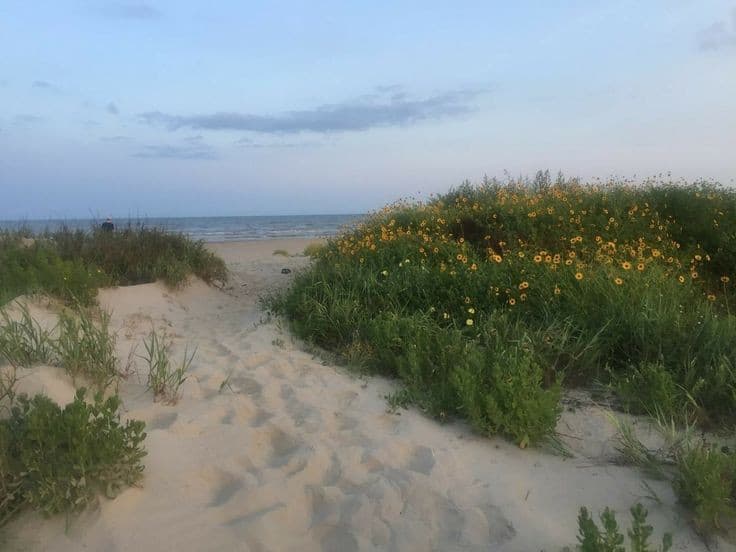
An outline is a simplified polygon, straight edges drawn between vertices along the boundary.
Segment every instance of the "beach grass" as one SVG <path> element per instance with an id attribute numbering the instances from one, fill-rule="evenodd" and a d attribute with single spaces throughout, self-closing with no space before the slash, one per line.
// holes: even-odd
<path id="1" fill-rule="evenodd" d="M 171 287 L 177 287 L 185 283 L 191 274 L 209 283 L 228 280 L 224 261 L 206 249 L 203 242 L 193 240 L 182 234 L 169 233 L 161 229 L 130 224 L 112 233 L 98 229 L 87 231 L 65 228 L 33 235 L 26 230 L 0 232 L 0 304 L 26 293 L 43 292 L 67 301 L 88 305 L 93 303 L 98 288 L 111 285 L 131 285 L 161 280 Z"/>
<path id="2" fill-rule="evenodd" d="M 584 184 L 540 173 L 534 181 L 468 183 L 426 202 L 398 202 L 369 217 L 361 225 L 329 241 L 308 269 L 297 275 L 289 289 L 266 301 L 270 309 L 287 317 L 295 334 L 368 371 L 400 378 L 407 398 L 437 418 L 467 418 L 481 433 L 506 435 L 524 446 L 553 434 L 560 410 L 559 398 L 562 387 L 592 387 L 608 389 L 622 408 L 635 413 L 659 413 L 683 423 L 696 423 L 703 427 L 727 427 L 736 420 L 736 329 L 734 281 L 736 274 L 736 192 L 713 184 L 651 181 L 638 185 L 622 182 Z"/>
<path id="3" fill-rule="evenodd" d="M 186 375 L 196 355 L 196 349 L 190 353 L 186 348 L 181 362 L 175 365 L 171 361 L 169 353 L 170 343 L 164 333 L 153 328 L 144 342 L 145 355 L 141 357 L 148 366 L 147 388 L 153 392 L 154 400 L 160 400 L 169 405 L 178 402 L 180 386 L 188 379 Z"/>

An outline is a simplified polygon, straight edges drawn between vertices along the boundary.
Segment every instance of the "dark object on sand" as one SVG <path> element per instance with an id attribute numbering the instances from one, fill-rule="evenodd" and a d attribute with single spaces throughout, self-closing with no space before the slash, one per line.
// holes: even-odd
<path id="1" fill-rule="evenodd" d="M 112 232 L 115 228 L 111 218 L 107 218 L 105 222 L 102 223 L 101 228 L 104 231 Z"/>
<path id="2" fill-rule="evenodd" d="M 287 268 L 283 268 L 281 271 L 282 274 L 289 274 L 291 273 L 291 269 Z"/>

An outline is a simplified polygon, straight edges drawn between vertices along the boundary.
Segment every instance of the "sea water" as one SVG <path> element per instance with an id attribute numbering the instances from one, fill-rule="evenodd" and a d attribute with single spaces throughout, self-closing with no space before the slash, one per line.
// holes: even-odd
<path id="1" fill-rule="evenodd" d="M 317 238 L 334 236 L 342 230 L 350 228 L 359 222 L 363 215 L 349 214 L 345 215 L 301 215 L 265 216 L 192 217 L 123 219 L 113 219 L 113 223 L 120 229 L 128 225 L 161 228 L 167 231 L 186 234 L 193 238 L 211 242 L 246 240 L 258 240 L 280 238 Z M 49 219 L 42 220 L 0 221 L 0 229 L 13 230 L 25 228 L 37 233 L 62 227 L 86 230 L 99 226 L 102 220 L 82 219 Z"/>

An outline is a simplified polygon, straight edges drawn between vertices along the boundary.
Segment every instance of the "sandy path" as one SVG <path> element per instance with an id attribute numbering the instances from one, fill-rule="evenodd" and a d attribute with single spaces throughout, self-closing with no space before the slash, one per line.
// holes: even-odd
<path id="1" fill-rule="evenodd" d="M 691 532 L 667 484 L 649 481 L 662 503 L 649 500 L 638 471 L 609 463 L 613 453 L 612 430 L 603 411 L 589 406 L 565 413 L 560 425 L 577 457 L 568 460 L 544 452 L 519 449 L 503 440 L 478 437 L 460 424 L 440 425 L 415 411 L 388 413 L 384 396 L 393 386 L 383 379 L 358 379 L 303 352 L 274 321 L 267 321 L 257 302 L 259 294 L 289 282 L 281 268 L 299 269 L 309 262 L 303 257 L 273 256 L 276 248 L 301 253 L 305 240 L 276 241 L 212 245 L 227 261 L 234 275 L 230 290 L 220 291 L 198 282 L 176 293 L 154 284 L 101 291 L 101 304 L 112 310 L 122 359 L 128 358 L 131 347 L 146 335 L 152 324 L 167 328 L 174 341 L 174 357 L 178 359 L 187 343 L 199 348 L 180 401 L 172 406 L 155 403 L 145 389 L 145 374 L 133 375 L 120 387 L 127 415 L 147 421 L 146 474 L 142 488 L 127 490 L 113 501 L 103 499 L 100 508 L 81 515 L 65 534 L 63 519 L 40 520 L 36 514 L 25 514 L 7 528 L 9 550 L 249 550 L 253 551 L 454 550 L 553 551 L 575 543 L 577 509 L 584 504 L 597 513 L 608 505 L 623 513 L 638 500 L 650 509 L 650 521 L 657 529 L 675 533 L 675 550 L 706 550 L 701 540 Z"/>

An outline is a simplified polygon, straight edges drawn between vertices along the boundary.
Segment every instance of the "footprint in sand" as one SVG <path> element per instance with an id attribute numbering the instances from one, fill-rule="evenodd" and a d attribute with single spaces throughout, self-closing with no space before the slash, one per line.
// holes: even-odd
<path id="1" fill-rule="evenodd" d="M 435 459 L 432 450 L 424 446 L 416 446 L 406 466 L 407 469 L 426 475 L 430 474 L 435 464 Z"/>
<path id="2" fill-rule="evenodd" d="M 208 505 L 210 507 L 219 507 L 224 505 L 230 501 L 236 493 L 245 487 L 245 480 L 235 474 L 221 470 L 217 470 L 211 477 L 214 489 L 211 499 Z"/>
<path id="3" fill-rule="evenodd" d="M 159 430 L 169 429 L 176 420 L 178 416 L 177 412 L 168 412 L 157 415 L 152 421 L 147 424 L 148 431 Z"/>

